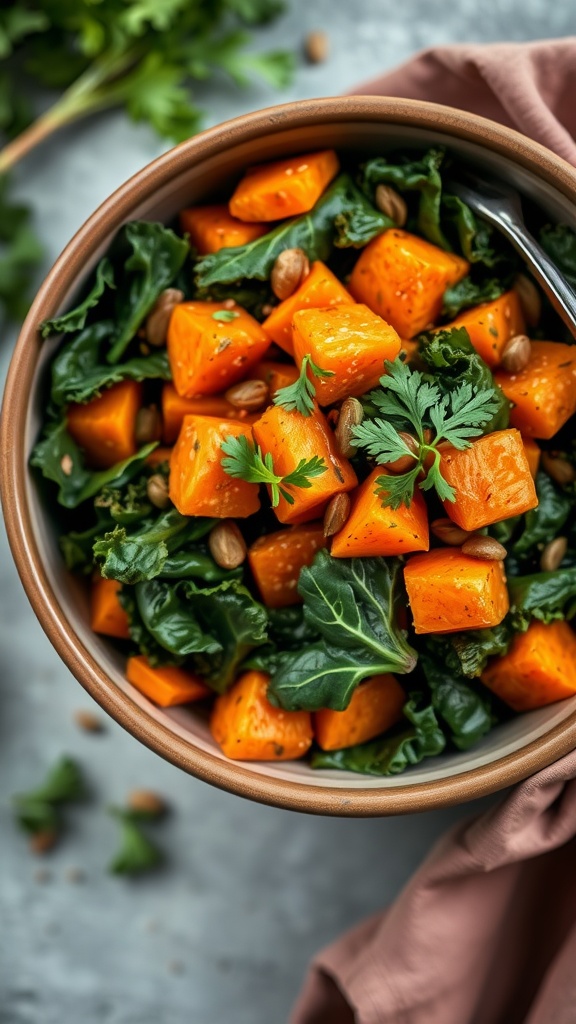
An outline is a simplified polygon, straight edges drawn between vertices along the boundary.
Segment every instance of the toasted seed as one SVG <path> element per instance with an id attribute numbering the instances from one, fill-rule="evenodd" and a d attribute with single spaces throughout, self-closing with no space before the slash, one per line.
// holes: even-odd
<path id="1" fill-rule="evenodd" d="M 527 366 L 530 359 L 531 351 L 531 342 L 527 335 L 516 335 L 507 342 L 503 350 L 500 364 L 501 368 L 511 373 L 516 373 L 521 371 Z"/>
<path id="2" fill-rule="evenodd" d="M 323 527 L 324 536 L 328 538 L 340 531 L 345 524 L 350 514 L 351 502 L 350 496 L 346 493 L 335 494 L 329 502 L 324 516 Z"/>
<path id="3" fill-rule="evenodd" d="M 329 49 L 329 41 L 327 33 L 323 31 L 311 31 L 306 37 L 304 43 L 304 50 L 306 58 L 309 62 L 314 64 L 323 62 L 327 60 Z"/>
<path id="4" fill-rule="evenodd" d="M 159 411 L 155 405 L 139 409 L 136 416 L 134 437 L 137 445 L 140 446 L 155 441 L 160 440 L 162 431 L 162 423 Z"/>
<path id="5" fill-rule="evenodd" d="M 471 557 L 490 560 L 502 561 L 507 557 L 507 552 L 503 545 L 493 538 L 480 535 L 471 535 L 462 545 L 462 553 Z"/>
<path id="6" fill-rule="evenodd" d="M 448 518 L 439 518 L 431 522 L 430 528 L 435 537 L 445 544 L 451 546 L 462 546 L 471 536 L 470 532 L 466 531 L 458 526 Z"/>
<path id="7" fill-rule="evenodd" d="M 352 443 L 352 434 L 354 427 L 361 423 L 363 418 L 364 412 L 361 402 L 357 398 L 351 397 L 347 397 L 342 404 L 337 424 L 335 430 L 335 437 L 339 453 L 343 456 L 348 458 L 355 454 L 356 448 Z"/>
<path id="8" fill-rule="evenodd" d="M 169 506 L 170 500 L 168 492 L 168 484 L 165 478 L 160 474 L 154 474 L 148 480 L 146 489 L 148 498 L 153 505 L 160 509 L 164 509 Z"/>
<path id="9" fill-rule="evenodd" d="M 145 322 L 145 336 L 149 344 L 155 347 L 161 347 L 165 345 L 169 323 L 173 310 L 184 298 L 184 293 L 178 289 L 171 288 L 163 291 L 160 295 Z"/>
<path id="10" fill-rule="evenodd" d="M 305 252 L 299 248 L 293 248 L 282 251 L 276 259 L 271 274 L 270 282 L 274 294 L 282 301 L 292 295 L 309 273 L 310 267 L 308 258 Z"/>
<path id="11" fill-rule="evenodd" d="M 60 464 L 62 471 L 66 476 L 70 476 L 72 472 L 73 468 L 73 461 L 70 455 L 66 452 L 61 459 Z"/>
<path id="12" fill-rule="evenodd" d="M 404 455 L 393 461 L 385 464 L 385 468 L 391 472 L 401 474 L 409 471 L 414 467 L 414 462 L 419 456 L 420 447 L 416 438 L 408 432 L 399 431 L 399 436 L 413 453 L 413 455 Z"/>
<path id="13" fill-rule="evenodd" d="M 540 559 L 540 568 L 545 572 L 555 571 L 561 564 L 567 551 L 568 543 L 567 537 L 559 536 L 550 542 L 545 546 Z"/>
<path id="14" fill-rule="evenodd" d="M 130 792 L 127 799 L 127 805 L 131 810 L 152 816 L 159 817 L 167 811 L 167 805 L 164 799 L 158 794 L 150 790 L 142 789 L 137 789 Z"/>
<path id="15" fill-rule="evenodd" d="M 271 304 L 267 303 L 263 305 L 261 310 L 262 316 L 267 317 L 272 313 L 274 307 Z"/>
<path id="16" fill-rule="evenodd" d="M 33 833 L 30 837 L 29 845 L 32 852 L 36 854 L 41 855 L 53 848 L 57 841 L 57 833 L 49 830 L 44 830 Z"/>
<path id="17" fill-rule="evenodd" d="M 533 327 L 537 327 L 540 321 L 542 305 L 541 296 L 537 287 L 531 279 L 524 274 L 520 273 L 515 276 L 513 287 L 517 294 L 528 326 Z"/>
<path id="18" fill-rule="evenodd" d="M 561 485 L 566 485 L 576 480 L 576 467 L 566 459 L 560 456 L 555 456 L 543 450 L 541 457 L 542 466 L 549 476 L 557 483 Z"/>
<path id="19" fill-rule="evenodd" d="M 407 204 L 399 193 L 389 186 L 382 184 L 377 186 L 375 194 L 375 202 L 378 209 L 384 214 L 392 220 L 397 227 L 403 227 L 407 219 Z"/>
<path id="20" fill-rule="evenodd" d="M 103 725 L 101 717 L 90 710 L 84 709 L 79 709 L 74 712 L 73 717 L 75 724 L 84 731 L 93 733 L 102 731 Z"/>
<path id="21" fill-rule="evenodd" d="M 254 412 L 260 410 L 263 406 L 267 404 L 269 397 L 269 389 L 266 383 L 260 380 L 247 380 L 233 386 L 226 391 L 225 396 L 228 402 L 236 408 L 245 410 L 249 412 Z"/>
<path id="22" fill-rule="evenodd" d="M 224 519 L 212 528 L 208 538 L 209 549 L 215 562 L 221 567 L 227 569 L 235 569 L 244 562 L 247 552 L 247 547 L 241 532 L 234 520 L 230 519 Z"/>

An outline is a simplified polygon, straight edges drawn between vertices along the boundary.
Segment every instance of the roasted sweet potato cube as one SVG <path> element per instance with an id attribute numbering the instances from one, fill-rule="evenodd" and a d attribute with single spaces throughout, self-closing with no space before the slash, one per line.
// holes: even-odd
<path id="1" fill-rule="evenodd" d="M 251 437 L 251 428 L 235 421 L 188 414 L 184 419 L 178 439 L 173 449 L 170 463 L 169 496 L 180 513 L 189 516 L 205 516 L 219 518 L 244 518 L 256 512 L 260 506 L 258 485 L 231 477 L 223 469 L 221 444 L 228 435 Z"/>
<path id="2" fill-rule="evenodd" d="M 518 713 L 541 707 L 576 694 L 576 636 L 567 622 L 558 620 L 547 625 L 535 619 L 524 633 L 516 635 L 507 653 L 490 661 L 482 675 L 482 682 L 501 699 Z"/>
<path id="3" fill-rule="evenodd" d="M 354 300 L 346 288 L 321 260 L 311 264 L 310 272 L 294 293 L 274 308 L 263 324 L 268 335 L 289 354 L 293 354 L 292 326 L 294 315 L 298 310 L 310 308 L 322 308 L 343 304 L 352 304 Z"/>
<path id="4" fill-rule="evenodd" d="M 128 659 L 126 670 L 126 678 L 142 693 L 161 707 L 169 707 L 193 702 L 204 698 L 212 692 L 198 676 L 179 667 L 171 666 L 152 666 L 144 656 L 135 656 Z"/>
<path id="5" fill-rule="evenodd" d="M 262 672 L 250 671 L 240 677 L 227 693 L 216 699 L 210 723 L 211 732 L 226 756 L 232 759 L 247 760 L 279 761 L 296 759 L 304 756 L 310 747 L 313 737 L 310 713 L 304 711 L 290 712 L 274 707 L 267 699 L 269 676 Z"/>
<path id="6" fill-rule="evenodd" d="M 404 577 L 416 633 L 445 633 L 496 626 L 504 619 L 509 607 L 503 564 L 497 561 L 480 559 L 464 555 L 459 549 L 436 549 L 424 554 L 418 554 L 411 557 L 404 569 Z"/>
<path id="7" fill-rule="evenodd" d="M 184 209 L 180 215 L 180 224 L 182 232 L 188 234 L 192 245 L 200 255 L 214 253 L 223 248 L 230 248 L 244 245 L 260 237 L 270 229 L 267 224 L 247 223 L 232 216 L 226 204 L 214 204 Z"/>
<path id="8" fill-rule="evenodd" d="M 347 708 L 342 711 L 323 709 L 313 714 L 313 724 L 316 741 L 323 750 L 336 750 L 363 743 L 388 730 L 401 718 L 406 696 L 404 691 L 394 676 L 390 674 L 380 674 L 372 677 L 361 684 L 354 692 Z"/>
<path id="9" fill-rule="evenodd" d="M 520 433 L 514 429 L 507 429 L 483 436 L 472 442 L 469 448 L 460 450 L 449 448 L 443 449 L 441 467 L 444 478 L 456 491 L 455 501 L 444 501 L 445 509 L 450 518 L 465 530 L 474 531 L 488 525 L 528 511 L 536 507 L 538 500 L 531 472 Z"/>
<path id="10" fill-rule="evenodd" d="M 142 385 L 132 380 L 125 380 L 114 385 L 105 391 L 98 397 L 85 404 L 72 404 L 68 407 L 67 418 L 67 425 L 69 433 L 84 452 L 87 464 L 97 468 L 107 468 L 134 455 L 137 450 L 135 438 L 135 426 L 136 416 L 142 400 Z"/>
<path id="11" fill-rule="evenodd" d="M 231 419 L 247 424 L 253 423 L 258 417 L 234 406 L 222 395 L 201 396 L 193 398 L 182 398 L 170 382 L 163 385 L 161 402 L 162 406 L 163 440 L 167 443 L 172 443 L 178 437 L 185 415 L 209 416 L 221 419 Z"/>
<path id="12" fill-rule="evenodd" d="M 393 328 L 363 304 L 342 304 L 322 309 L 310 309 L 300 310 L 295 313 L 293 323 L 293 337 L 295 361 L 299 366 L 305 355 L 310 354 L 314 362 L 323 369 L 331 372 L 333 376 L 313 377 L 317 399 L 320 405 L 327 405 L 349 396 L 359 396 L 376 385 L 385 371 L 384 360 L 394 360 L 400 351 L 401 343 L 399 336 Z"/>
<path id="13" fill-rule="evenodd" d="M 349 462 L 337 452 L 334 434 L 322 412 L 316 407 L 313 413 L 306 417 L 295 411 L 288 411 L 273 405 L 268 408 L 252 428 L 255 440 L 261 447 L 264 454 L 271 453 L 275 473 L 283 478 L 293 472 L 302 460 L 308 461 L 315 456 L 324 459 L 326 470 L 321 474 L 310 479 L 310 487 L 291 487 L 290 492 L 294 500 L 292 505 L 282 495 L 275 512 L 280 522 L 293 524 L 322 518 L 327 501 L 335 494 L 351 490 L 357 485 L 357 477 Z"/>
<path id="14" fill-rule="evenodd" d="M 551 439 L 576 411 L 576 346 L 550 341 L 534 341 L 531 348 L 531 358 L 525 369 L 516 373 L 508 373 L 503 370 L 496 371 L 495 379 L 514 406 L 511 413 L 511 423 L 525 435 L 541 439 Z"/>
<path id="15" fill-rule="evenodd" d="M 297 586 L 301 569 L 311 564 L 318 550 L 326 545 L 322 523 L 310 523 L 285 529 L 260 537 L 253 543 L 248 552 L 248 561 L 257 586 L 263 601 L 268 607 L 275 608 L 301 603 L 302 599 L 298 593 Z"/>
<path id="16" fill-rule="evenodd" d="M 494 301 L 482 304 L 467 310 L 461 314 L 453 321 L 436 330 L 449 330 L 453 328 L 465 328 L 475 349 L 490 367 L 495 367 L 500 363 L 504 347 L 511 338 L 525 332 L 526 326 L 517 293 L 512 290 L 504 293 Z"/>
<path id="17" fill-rule="evenodd" d="M 445 290 L 465 276 L 469 268 L 467 261 L 401 229 L 393 228 L 373 239 L 364 249 L 354 267 L 349 284 L 350 291 L 357 301 L 365 304 L 392 326 L 404 338 L 409 339 L 434 324 L 440 314 Z"/>
<path id="18" fill-rule="evenodd" d="M 90 625 L 94 632 L 120 639 L 130 639 L 128 615 L 117 598 L 123 586 L 117 581 L 112 579 L 96 578 L 91 584 L 90 617 Z"/>
<path id="19" fill-rule="evenodd" d="M 339 170 L 339 162 L 334 150 L 323 150 L 256 166 L 249 169 L 236 188 L 229 204 L 230 214 L 242 220 L 252 222 L 266 222 L 278 220 L 308 212 L 314 205 Z"/>
<path id="20" fill-rule="evenodd" d="M 167 342 L 168 352 L 174 386 L 179 395 L 188 398 L 204 395 L 215 395 L 247 376 L 251 366 L 259 361 L 270 344 L 270 339 L 261 326 L 248 312 L 239 306 L 229 310 L 219 302 L 184 302 L 175 307 L 170 320 Z"/>
<path id="21" fill-rule="evenodd" d="M 359 487 L 354 497 L 350 515 L 344 526 L 332 539 L 331 556 L 343 558 L 358 557 L 392 556 L 417 551 L 427 551 L 429 547 L 429 530 L 426 504 L 420 491 L 415 491 L 410 507 L 402 505 L 396 510 L 382 504 L 382 497 L 377 494 L 377 480 L 385 475 L 385 470 L 378 466 Z"/>

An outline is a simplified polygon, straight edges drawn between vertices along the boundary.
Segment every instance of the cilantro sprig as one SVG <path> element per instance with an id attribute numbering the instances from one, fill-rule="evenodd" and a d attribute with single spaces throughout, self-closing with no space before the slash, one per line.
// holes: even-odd
<path id="1" fill-rule="evenodd" d="M 302 360 L 299 377 L 294 383 L 278 390 L 273 399 L 274 404 L 283 408 L 287 411 L 297 411 L 302 415 L 308 417 L 315 409 L 313 400 L 316 394 L 316 388 L 314 382 L 308 377 L 308 368 L 316 378 L 326 378 L 334 376 L 334 372 L 319 367 L 312 359 L 311 354 L 306 354 Z"/>
<path id="2" fill-rule="evenodd" d="M 437 385 L 425 379 L 419 371 L 412 370 L 400 360 L 385 363 L 386 373 L 380 380 L 381 388 L 372 392 L 368 399 L 386 418 L 376 417 L 355 427 L 352 440 L 357 447 L 362 448 L 380 464 L 385 465 L 406 456 L 414 458 L 414 465 L 404 473 L 385 475 L 377 479 L 378 491 L 384 505 L 397 509 L 403 504 L 409 506 L 420 475 L 425 469 L 425 475 L 418 485 L 424 491 L 435 489 L 441 500 L 455 501 L 455 492 L 442 475 L 440 444 L 445 441 L 457 449 L 470 448 L 471 438 L 479 436 L 496 411 L 497 405 L 493 390 L 479 390 L 470 383 L 463 383 L 449 393 L 442 395 Z M 401 435 L 404 430 L 412 431 L 418 443 L 418 455 L 413 452 Z"/>
<path id="3" fill-rule="evenodd" d="M 293 471 L 283 477 L 275 472 L 271 453 L 263 454 L 261 446 L 252 444 L 244 434 L 236 438 L 230 435 L 223 442 L 221 447 L 226 456 L 222 461 L 222 466 L 227 474 L 246 481 L 270 486 L 272 507 L 278 506 L 281 495 L 290 505 L 294 504 L 294 497 L 287 488 L 308 488 L 312 486 L 311 479 L 324 473 L 327 468 L 323 459 L 315 456 L 308 460 L 302 458 Z"/>

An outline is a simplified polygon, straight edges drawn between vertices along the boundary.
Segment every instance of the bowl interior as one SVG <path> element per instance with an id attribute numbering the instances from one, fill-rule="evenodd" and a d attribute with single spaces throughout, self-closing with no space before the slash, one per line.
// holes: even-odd
<path id="1" fill-rule="evenodd" d="M 546 181 L 502 155 L 480 145 L 424 128 L 341 120 L 338 124 L 313 125 L 280 131 L 257 140 L 231 142 L 225 153 L 193 161 L 157 190 L 152 199 L 135 196 L 131 207 L 125 214 L 125 220 L 138 218 L 170 221 L 182 207 L 209 199 L 214 193 L 230 185 L 247 165 L 294 152 L 330 147 L 362 154 L 375 154 L 398 148 L 408 149 L 444 144 L 465 160 L 508 181 L 537 204 L 552 221 L 564 221 L 576 228 L 576 213 L 570 201 Z M 372 778 L 342 772 L 312 771 L 306 763 L 254 763 L 242 766 L 253 776 L 299 783 L 301 787 L 358 790 L 386 790 L 449 779 L 521 750 L 566 720 L 576 710 L 575 698 L 520 716 L 497 728 L 471 751 L 433 758 L 395 778 Z M 175 738 L 220 760 L 227 761 L 210 736 L 204 716 L 183 708 L 162 710 L 150 702 L 125 681 L 123 659 L 111 644 L 92 633 L 88 624 L 86 596 L 78 584 L 63 568 L 54 529 L 45 515 L 36 480 L 28 472 L 26 484 L 34 534 L 50 584 L 65 615 L 83 645 L 119 690 L 127 695 L 149 721 L 159 723 Z M 37 439 L 44 413 L 41 382 L 55 345 L 45 343 L 35 373 L 26 425 L 25 442 L 27 455 Z M 113 237 L 109 236 L 85 263 L 82 274 L 63 301 L 63 308 L 70 303 Z"/>

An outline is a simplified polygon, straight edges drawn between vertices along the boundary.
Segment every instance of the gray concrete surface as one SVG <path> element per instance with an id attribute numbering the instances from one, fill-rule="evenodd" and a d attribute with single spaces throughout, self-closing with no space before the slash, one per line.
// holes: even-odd
<path id="1" fill-rule="evenodd" d="M 0 780 L 0 1024 L 222 1024 L 283 1024 L 311 953 L 346 928 L 391 900 L 446 826 L 479 809 L 479 805 L 393 820 L 357 821 L 318 819 L 254 805 L 217 791 L 178 772 L 109 722 L 103 736 L 85 736 L 71 722 L 72 711 L 91 704 L 52 650 L 28 606 L 4 541 L 1 556 L 0 623 Z M 318 67 L 300 66 L 294 83 L 282 99 L 335 94 L 401 60 L 418 48 L 441 43 L 550 37 L 575 31 L 572 3 L 549 4 L 542 0 L 463 0 L 453 6 L 434 0 L 406 0 L 401 4 L 371 0 L 356 4 L 334 0 L 294 0 L 283 20 L 260 35 L 258 46 L 299 46 L 306 30 L 327 28 L 331 41 L 331 60 Z M 34 203 L 49 264 L 81 222 L 111 190 L 163 149 L 146 127 L 129 125 L 121 115 L 110 115 L 73 128 L 29 159 L 20 170 L 20 194 Z M 47 765 L 64 751 L 76 755 L 85 768 L 94 794 L 91 804 L 70 813 L 67 841 L 42 863 L 49 875 L 42 882 L 10 815 L 9 794 L 35 784 Z M 115 843 L 115 828 L 103 808 L 135 786 L 153 786 L 168 797 L 175 811 L 158 833 L 171 858 L 164 872 L 133 884 L 108 876 L 104 870 Z M 222 83 L 198 91 L 210 123 L 277 101 L 277 95 L 262 87 L 241 93 Z M 12 339 L 4 337 L 0 355 L 5 372 Z M 69 881 L 70 868 L 84 870 L 84 881 Z"/>

